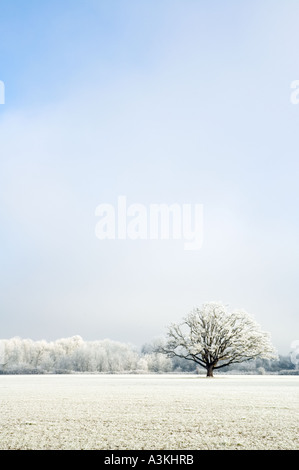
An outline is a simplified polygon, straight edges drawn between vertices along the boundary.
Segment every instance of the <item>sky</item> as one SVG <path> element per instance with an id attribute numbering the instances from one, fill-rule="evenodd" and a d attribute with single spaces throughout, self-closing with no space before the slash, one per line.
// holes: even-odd
<path id="1" fill-rule="evenodd" d="M 291 343 L 299 338 L 298 303 L 299 254 L 298 243 L 299 104 L 291 103 L 292 81 L 299 80 L 298 27 L 299 4 L 296 0 L 207 1 L 199 0 L 43 0 L 0 1 L 0 79 L 5 87 L 5 103 L 0 105 L 0 336 L 51 340 L 80 334 L 85 341 L 108 338 L 139 346 L 165 334 L 169 323 L 179 321 L 195 307 L 207 301 L 222 301 L 230 310 L 243 309 L 252 314 L 263 329 L 271 333 L 273 344 L 281 354 L 288 354 Z M 183 240 L 118 239 L 101 241 L 96 235 L 97 206 L 110 203 L 116 210 L 119 196 L 125 197 L 128 205 L 139 204 L 147 209 L 153 204 L 203 205 L 203 243 L 199 250 L 185 251 Z"/>

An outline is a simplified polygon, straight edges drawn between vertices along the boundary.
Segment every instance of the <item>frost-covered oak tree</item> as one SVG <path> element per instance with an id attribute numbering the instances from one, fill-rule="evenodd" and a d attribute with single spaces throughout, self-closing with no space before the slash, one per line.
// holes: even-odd
<path id="1" fill-rule="evenodd" d="M 208 377 L 213 377 L 213 371 L 235 363 L 239 363 L 260 357 L 269 359 L 277 357 L 271 342 L 269 333 L 261 331 L 260 325 L 255 321 L 253 317 L 243 310 L 228 311 L 225 305 L 218 302 L 209 302 L 195 309 L 184 318 L 182 324 L 171 324 L 168 329 L 166 342 L 158 349 L 170 357 L 178 357 L 192 361 L 206 369 Z"/>

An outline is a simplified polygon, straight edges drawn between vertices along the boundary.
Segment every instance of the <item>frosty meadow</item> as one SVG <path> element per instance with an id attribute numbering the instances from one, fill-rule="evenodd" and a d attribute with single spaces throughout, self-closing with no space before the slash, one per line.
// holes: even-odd
<path id="1" fill-rule="evenodd" d="M 99 449 L 103 450 L 262 449 L 299 449 L 298 437 L 299 376 L 277 375 L 213 375 L 214 371 L 258 359 L 272 362 L 276 355 L 269 336 L 249 314 L 242 310 L 230 310 L 220 302 L 208 302 L 190 312 L 180 323 L 172 323 L 168 328 L 167 337 L 151 347 L 146 347 L 139 352 L 128 345 L 107 340 L 86 342 L 79 336 L 52 342 L 13 339 L 0 341 L 0 400 L 1 404 L 0 429 L 0 449 Z M 206 370 L 206 376 L 200 374 L 198 367 Z M 135 459 L 125 464 L 137 466 Z M 118 466 L 124 463 L 114 461 Z"/>
<path id="2" fill-rule="evenodd" d="M 299 376 L 263 375 L 218 376 L 211 380 L 203 376 L 172 374 L 125 374 L 80 374 L 60 375 L 0 375 L 0 396 L 1 404 L 0 427 L 0 449 L 67 450 L 95 449 L 102 450 L 239 450 L 277 450 L 282 449 L 299 450 L 298 432 L 299 386 Z"/>

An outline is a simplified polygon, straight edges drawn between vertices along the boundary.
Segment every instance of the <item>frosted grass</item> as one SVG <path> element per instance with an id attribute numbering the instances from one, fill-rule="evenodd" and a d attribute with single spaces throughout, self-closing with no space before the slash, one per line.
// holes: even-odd
<path id="1" fill-rule="evenodd" d="M 162 375 L 54 375 L 20 376 L 0 376 L 0 397 L 1 405 L 0 428 L 0 449 L 77 449 L 132 450 L 237 449 L 299 449 L 298 429 L 299 391 L 299 376 L 217 376 L 213 379 L 196 376 Z"/>

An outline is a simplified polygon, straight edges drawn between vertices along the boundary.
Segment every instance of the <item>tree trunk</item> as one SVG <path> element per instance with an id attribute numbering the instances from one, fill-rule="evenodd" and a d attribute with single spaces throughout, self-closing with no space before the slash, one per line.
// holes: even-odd
<path id="1" fill-rule="evenodd" d="M 209 365 L 208 367 L 207 365 L 207 377 L 213 377 L 213 371 L 214 367 L 213 365 Z"/>

